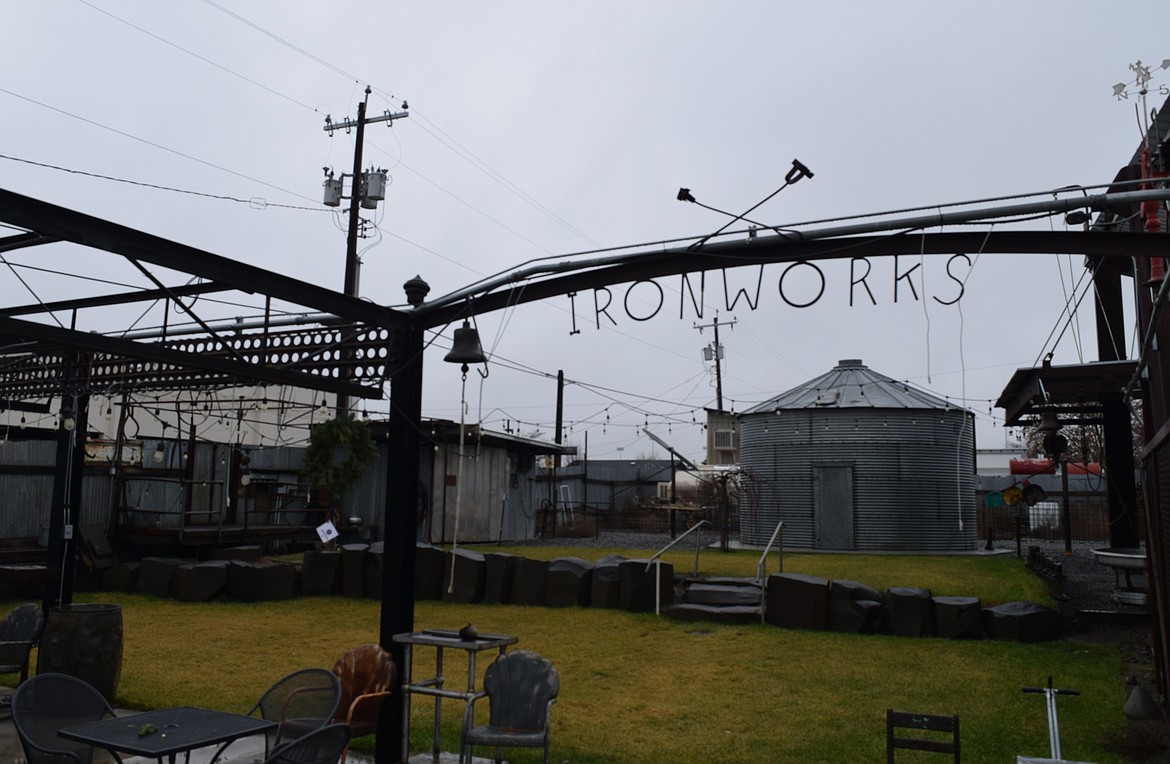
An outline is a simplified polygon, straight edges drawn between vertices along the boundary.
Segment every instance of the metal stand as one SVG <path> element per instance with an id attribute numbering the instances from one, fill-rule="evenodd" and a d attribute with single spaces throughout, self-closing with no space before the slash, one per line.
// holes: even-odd
<path id="1" fill-rule="evenodd" d="M 1056 695 L 1068 695 L 1075 696 L 1080 694 L 1079 690 L 1059 689 L 1053 687 L 1051 675 L 1049 676 L 1047 687 L 1022 687 L 1024 693 L 1045 694 L 1047 711 L 1051 758 L 1044 758 L 1017 756 L 1017 764 L 1091 764 L 1087 762 L 1073 762 L 1063 758 L 1061 748 L 1059 725 L 1056 703 Z"/>
<path id="2" fill-rule="evenodd" d="M 467 704 L 476 693 L 476 656 L 479 651 L 497 648 L 500 655 L 504 654 L 508 646 L 518 642 L 518 637 L 508 635 L 478 634 L 475 639 L 461 639 L 458 631 L 435 629 L 418 632 L 393 635 L 393 642 L 404 645 L 403 686 L 403 717 L 401 762 L 409 762 L 409 726 L 411 693 L 433 696 L 435 700 L 432 758 L 436 764 L 440 761 L 439 741 L 440 737 L 441 703 L 444 698 L 460 700 Z M 446 647 L 468 651 L 468 679 L 466 691 L 442 689 L 445 679 L 443 672 L 443 652 Z M 412 675 L 412 649 L 415 644 L 436 647 L 436 668 L 434 677 L 415 681 Z"/>

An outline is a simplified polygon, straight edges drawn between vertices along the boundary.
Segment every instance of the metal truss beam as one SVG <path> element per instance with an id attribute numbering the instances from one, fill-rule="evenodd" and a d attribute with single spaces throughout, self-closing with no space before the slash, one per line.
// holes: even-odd
<path id="1" fill-rule="evenodd" d="M 117 254 L 132 260 L 156 265 L 194 275 L 249 294 L 260 294 L 342 317 L 354 321 L 390 329 L 400 328 L 403 324 L 401 315 L 390 309 L 337 292 L 124 226 L 9 191 L 0 188 L 0 221 L 36 233 L 45 239 L 71 242 Z"/>

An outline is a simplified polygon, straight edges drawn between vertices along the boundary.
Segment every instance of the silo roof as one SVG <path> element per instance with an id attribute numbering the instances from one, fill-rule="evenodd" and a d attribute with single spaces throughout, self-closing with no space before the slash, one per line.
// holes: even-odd
<path id="1" fill-rule="evenodd" d="M 957 408 L 944 399 L 871 370 L 859 359 L 844 359 L 830 371 L 747 410 L 743 414 L 771 412 L 776 410 L 864 408 L 895 409 L 932 409 Z"/>

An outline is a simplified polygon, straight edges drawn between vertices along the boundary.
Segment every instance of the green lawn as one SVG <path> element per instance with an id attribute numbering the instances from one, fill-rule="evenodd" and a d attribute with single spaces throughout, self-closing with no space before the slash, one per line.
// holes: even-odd
<path id="1" fill-rule="evenodd" d="M 482 632 L 518 634 L 520 647 L 538 651 L 553 661 L 561 676 L 562 692 L 553 712 L 552 760 L 578 762 L 857 762 L 883 759 L 885 708 L 960 714 L 965 762 L 1013 762 L 1015 754 L 1048 755 L 1047 726 L 1042 696 L 1022 694 L 1021 686 L 1043 684 L 1050 673 L 1059 686 L 1080 689 L 1082 696 L 1060 699 L 1063 748 L 1069 758 L 1117 764 L 1125 760 L 1107 748 L 1124 724 L 1120 710 L 1126 696 L 1120 657 L 1107 648 L 1069 641 L 1028 645 L 998 642 L 967 642 L 793 631 L 767 626 L 732 626 L 674 622 L 647 614 L 574 608 L 560 609 L 418 602 L 415 628 L 456 628 L 471 622 Z M 303 666 L 328 666 L 350 646 L 378 638 L 379 603 L 338 597 L 301 599 L 261 604 L 225 603 L 187 604 L 126 594 L 86 594 L 76 600 L 122 604 L 125 654 L 117 702 L 135 708 L 188 704 L 244 711 L 274 679 Z M 935 557 L 786 554 L 784 570 L 860 581 L 880 589 L 896 585 L 923 586 L 942 594 L 980 596 L 987 602 L 1045 598 L 1042 586 L 1012 558 Z M 755 554 L 703 552 L 704 573 L 738 574 L 755 569 Z M 412 719 L 412 749 L 428 748 L 432 701 L 419 698 Z M 444 749 L 455 750 L 462 708 L 447 701 L 443 714 Z M 447 652 L 444 669 L 449 686 L 461 686 L 467 671 L 462 651 Z M 416 652 L 415 678 L 434 672 L 429 649 Z M 507 550 L 533 557 L 562 557 L 567 550 L 526 548 Z M 510 761 L 539 761 L 536 751 L 515 751 Z M 689 566 L 694 557 L 683 551 L 674 564 Z"/>

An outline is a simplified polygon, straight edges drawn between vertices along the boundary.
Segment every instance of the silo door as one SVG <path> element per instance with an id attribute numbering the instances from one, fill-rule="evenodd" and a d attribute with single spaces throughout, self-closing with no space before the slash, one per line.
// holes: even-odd
<path id="1" fill-rule="evenodd" d="M 814 466 L 814 488 L 816 548 L 849 550 L 854 548 L 853 519 L 852 467 L 847 465 Z"/>

